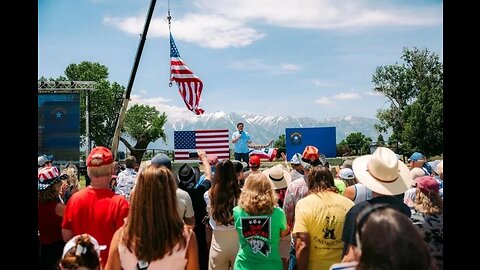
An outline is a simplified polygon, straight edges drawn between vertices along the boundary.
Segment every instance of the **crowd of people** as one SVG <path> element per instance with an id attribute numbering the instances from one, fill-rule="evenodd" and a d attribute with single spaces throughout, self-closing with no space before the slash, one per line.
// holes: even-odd
<path id="1" fill-rule="evenodd" d="M 406 163 L 402 162 L 393 151 L 384 147 L 377 148 L 374 153 L 347 160 L 340 166 L 331 166 L 325 157 L 316 147 L 309 145 L 300 153 L 293 154 L 290 161 L 260 170 L 261 159 L 254 156 L 245 158 L 241 150 L 234 156 L 240 160 L 220 160 L 214 155 L 208 155 L 202 150 L 198 150 L 199 167 L 184 163 L 175 171 L 170 158 L 164 154 L 158 154 L 148 161 L 138 162 L 132 157 L 127 158 L 124 170 L 117 171 L 112 153 L 107 147 L 95 147 L 89 154 L 86 161 L 90 184 L 79 190 L 76 174 L 66 170 L 59 171 L 46 157 L 39 157 L 38 192 L 39 269 L 83 269 L 87 270 L 154 269 L 200 269 L 204 270 L 263 269 L 443 269 L 443 161 L 427 162 L 421 153 L 415 152 Z M 240 124 L 239 131 L 232 136 L 233 143 L 240 143 L 240 149 L 251 139 Z"/>

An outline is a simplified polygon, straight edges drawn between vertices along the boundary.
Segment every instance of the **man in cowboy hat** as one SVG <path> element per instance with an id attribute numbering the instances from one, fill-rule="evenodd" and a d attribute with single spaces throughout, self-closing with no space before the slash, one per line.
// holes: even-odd
<path id="1" fill-rule="evenodd" d="M 385 204 L 393 206 L 408 217 L 411 216 L 410 208 L 401 200 L 394 196 L 403 194 L 411 185 L 413 181 L 408 167 L 403 162 L 399 161 L 395 153 L 387 147 L 378 147 L 373 154 L 361 156 L 354 160 L 352 167 L 358 182 L 364 185 L 372 191 L 372 199 L 354 205 L 348 212 L 346 216 L 343 230 L 342 239 L 344 243 L 343 256 L 343 262 L 354 261 L 354 249 L 356 245 L 355 233 L 356 229 L 356 219 L 360 211 L 364 208 L 370 205 L 381 204 Z"/>

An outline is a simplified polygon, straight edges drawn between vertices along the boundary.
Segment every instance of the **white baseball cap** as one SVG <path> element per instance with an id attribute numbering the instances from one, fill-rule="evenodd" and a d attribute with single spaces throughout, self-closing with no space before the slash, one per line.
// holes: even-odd
<path id="1" fill-rule="evenodd" d="M 86 251 L 86 247 L 77 244 L 77 239 L 82 235 L 77 235 L 70 239 L 65 245 L 63 251 L 62 258 L 64 258 L 69 251 L 70 250 L 75 246 L 78 245 L 77 246 L 76 254 L 81 255 L 79 254 L 84 254 Z M 100 251 L 105 250 L 107 246 L 105 245 L 99 245 L 98 241 L 92 236 L 88 235 L 90 239 L 94 246 L 95 251 L 96 250 L 98 255 L 100 256 Z"/>

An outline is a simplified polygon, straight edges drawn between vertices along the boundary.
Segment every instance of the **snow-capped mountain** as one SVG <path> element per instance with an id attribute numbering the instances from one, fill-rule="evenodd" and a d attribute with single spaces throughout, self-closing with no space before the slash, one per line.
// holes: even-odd
<path id="1" fill-rule="evenodd" d="M 167 145 L 160 140 L 150 144 L 149 148 L 173 150 L 174 146 L 173 139 L 173 132 L 180 130 L 217 129 L 228 129 L 231 135 L 236 129 L 236 123 L 243 122 L 245 126 L 245 130 L 249 132 L 252 138 L 253 144 L 265 144 L 273 139 L 277 140 L 280 135 L 285 133 L 285 128 L 306 127 L 336 127 L 336 143 L 340 142 L 353 132 L 360 132 L 375 141 L 379 134 L 374 128 L 374 124 L 379 121 L 376 119 L 352 116 L 350 115 L 344 117 L 330 118 L 322 120 L 316 120 L 312 118 L 304 117 L 298 118 L 290 116 L 278 116 L 278 117 L 253 114 L 245 114 L 241 115 L 234 113 L 227 113 L 220 111 L 186 119 L 168 120 L 164 127 L 167 135 Z M 389 137 L 384 135 L 385 140 Z"/>

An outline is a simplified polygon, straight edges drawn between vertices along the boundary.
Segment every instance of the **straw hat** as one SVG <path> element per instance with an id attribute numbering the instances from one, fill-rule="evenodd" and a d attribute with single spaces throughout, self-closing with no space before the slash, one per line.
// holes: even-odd
<path id="1" fill-rule="evenodd" d="M 410 188 L 413 181 L 408 168 L 405 164 L 398 160 L 397 156 L 391 149 L 384 147 L 378 147 L 372 155 L 366 155 L 356 158 L 353 163 L 353 170 L 358 181 L 375 192 L 384 195 L 395 195 L 403 193 Z"/>
<path id="2" fill-rule="evenodd" d="M 291 177 L 290 173 L 283 169 L 283 166 L 279 164 L 272 167 L 262 172 L 266 177 L 272 181 L 276 189 L 286 188 L 291 181 Z"/>

